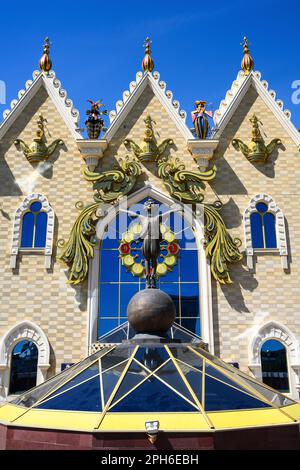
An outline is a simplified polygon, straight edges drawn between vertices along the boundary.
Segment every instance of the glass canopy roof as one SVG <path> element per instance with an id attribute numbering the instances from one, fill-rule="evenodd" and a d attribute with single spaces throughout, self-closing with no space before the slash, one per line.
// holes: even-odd
<path id="1" fill-rule="evenodd" d="M 174 430 L 184 430 L 193 426 L 198 429 L 213 430 L 219 427 L 238 427 L 268 424 L 293 423 L 300 418 L 300 405 L 209 353 L 194 342 L 193 336 L 188 343 L 150 343 L 137 345 L 131 342 L 111 345 L 103 344 L 100 350 L 91 356 L 5 405 L 0 408 L 0 418 L 21 425 L 63 428 L 81 428 L 81 414 L 86 427 L 94 432 L 108 429 L 124 431 L 132 426 L 137 430 L 144 427 L 146 417 L 155 417 Z M 238 418 L 235 422 L 235 411 Z M 228 415 L 232 416 L 228 422 Z M 178 420 L 174 422 L 176 415 Z"/>

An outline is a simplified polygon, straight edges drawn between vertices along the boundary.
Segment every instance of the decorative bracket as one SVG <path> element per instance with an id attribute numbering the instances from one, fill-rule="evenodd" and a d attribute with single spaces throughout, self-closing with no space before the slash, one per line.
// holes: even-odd
<path id="1" fill-rule="evenodd" d="M 97 166 L 99 162 L 103 157 L 104 153 L 108 146 L 108 142 L 104 139 L 98 140 L 76 139 L 77 146 L 80 152 L 82 157 L 85 161 L 87 167 L 89 171 L 93 172 Z"/>
<path id="2" fill-rule="evenodd" d="M 218 140 L 207 140 L 191 139 L 187 141 L 189 153 L 191 153 L 199 168 L 201 172 L 205 172 L 209 164 L 209 162 L 212 158 L 215 150 L 219 142 Z"/>

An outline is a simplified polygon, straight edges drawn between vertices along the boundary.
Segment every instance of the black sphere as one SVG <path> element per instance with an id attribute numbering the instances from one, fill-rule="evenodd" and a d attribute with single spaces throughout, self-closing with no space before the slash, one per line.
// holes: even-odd
<path id="1" fill-rule="evenodd" d="M 134 295 L 130 301 L 127 308 L 127 315 L 129 323 L 136 333 L 166 332 L 173 325 L 176 315 L 176 311 L 174 303 L 169 295 L 158 289 L 151 288 L 140 291 Z"/>

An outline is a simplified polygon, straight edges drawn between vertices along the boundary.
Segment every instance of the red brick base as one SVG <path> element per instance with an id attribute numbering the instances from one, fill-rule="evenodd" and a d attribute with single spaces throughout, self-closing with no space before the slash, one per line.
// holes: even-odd
<path id="1" fill-rule="evenodd" d="M 0 424 L 0 449 L 11 450 L 15 449 L 22 450 L 221 450 L 225 449 L 238 450 L 255 449 L 300 450 L 299 425 L 293 425 L 278 427 L 271 427 L 233 431 L 227 431 L 211 433 L 167 433 L 161 432 L 155 444 L 151 445 L 147 438 L 146 433 L 88 433 L 72 432 L 15 427 L 7 427 Z"/>

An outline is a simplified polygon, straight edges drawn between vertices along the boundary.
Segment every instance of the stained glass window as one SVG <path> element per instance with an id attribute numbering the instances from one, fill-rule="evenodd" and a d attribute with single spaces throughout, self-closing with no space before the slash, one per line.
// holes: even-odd
<path id="1" fill-rule="evenodd" d="M 10 383 L 9 392 L 11 394 L 15 394 L 23 392 L 32 388 L 36 385 L 37 370 L 38 354 L 38 350 L 35 344 L 31 341 L 26 340 L 17 343 L 12 352 L 11 363 Z"/>
<path id="2" fill-rule="evenodd" d="M 132 275 L 121 262 L 119 249 L 120 241 L 127 230 L 138 222 L 127 214 L 123 213 L 118 215 L 107 228 L 107 233 L 102 241 L 100 254 L 99 291 L 99 310 L 98 337 L 102 336 L 123 323 L 127 320 L 126 313 L 128 303 L 134 294 L 145 288 L 145 278 Z M 159 277 L 157 287 L 169 294 L 175 303 L 176 309 L 176 323 L 201 336 L 200 317 L 199 276 L 198 267 L 198 251 L 194 233 L 192 229 L 183 218 L 181 214 L 172 213 L 164 222 L 164 226 L 173 232 L 180 248 L 176 264 L 163 276 Z M 141 248 L 142 242 L 137 240 L 134 246 L 136 261 L 143 263 Z M 145 215 L 143 205 L 146 199 L 138 204 L 131 207 L 130 210 Z M 165 205 L 155 201 L 162 215 L 171 209 Z M 163 249 L 158 262 L 163 263 L 165 253 Z"/>
<path id="3" fill-rule="evenodd" d="M 277 248 L 276 233 L 276 226 L 275 215 L 269 212 L 268 211 L 268 206 L 265 202 L 260 202 L 256 204 L 256 212 L 252 213 L 250 217 L 251 225 L 251 230 L 252 244 L 253 248 Z"/>
<path id="4" fill-rule="evenodd" d="M 45 248 L 46 243 L 47 223 L 48 220 L 47 213 L 42 210 L 42 204 L 38 201 L 34 201 L 30 206 L 30 210 L 23 215 L 22 222 L 21 248 L 30 248 L 41 249 Z"/>
<path id="5" fill-rule="evenodd" d="M 261 349 L 261 354 L 262 376 L 263 382 L 274 389 L 278 390 L 281 392 L 289 392 L 289 380 L 288 375 L 287 360 L 286 349 L 282 343 L 276 340 L 267 340 L 263 345 Z"/>

